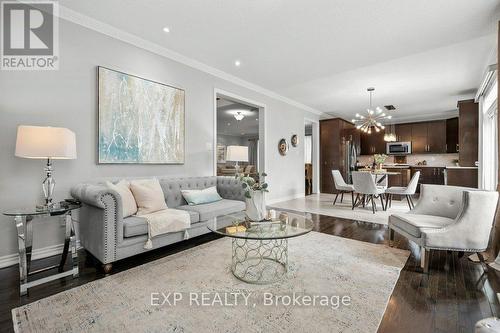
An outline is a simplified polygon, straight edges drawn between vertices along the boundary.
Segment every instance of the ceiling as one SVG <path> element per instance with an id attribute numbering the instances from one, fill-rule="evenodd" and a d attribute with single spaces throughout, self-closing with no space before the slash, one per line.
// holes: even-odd
<path id="1" fill-rule="evenodd" d="M 65 0 L 63 6 L 149 41 L 323 112 L 350 119 L 354 113 L 364 110 L 368 103 L 367 87 L 375 86 L 374 105 L 394 104 L 397 109 L 394 113 L 395 120 L 446 116 L 456 110 L 457 100 L 471 97 L 479 85 L 487 65 L 495 59 L 497 22 L 500 16 L 500 0 L 349 0 L 220 0 L 209 2 L 198 0 L 152 0 L 146 1 L 124 0 Z M 241 67 L 234 66 L 235 59 L 241 61 Z M 170 27 L 170 34 L 162 31 L 165 26 Z"/>
<path id="2" fill-rule="evenodd" d="M 236 136 L 248 136 L 257 135 L 259 132 L 259 123 L 258 110 L 254 107 L 232 101 L 224 98 L 217 99 L 217 134 Z M 234 116 L 239 111 L 244 117 L 240 122 Z"/>

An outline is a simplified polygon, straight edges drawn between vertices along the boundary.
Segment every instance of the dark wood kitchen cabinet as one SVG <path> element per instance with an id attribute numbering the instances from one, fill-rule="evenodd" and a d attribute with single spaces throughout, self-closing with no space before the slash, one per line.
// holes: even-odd
<path id="1" fill-rule="evenodd" d="M 411 137 L 412 145 L 412 152 L 424 154 L 427 153 L 446 153 L 446 120 L 439 120 L 437 121 L 421 122 L 412 124 L 412 133 Z"/>
<path id="2" fill-rule="evenodd" d="M 345 147 L 344 143 L 346 139 L 344 136 L 348 133 L 355 135 L 356 133 L 350 130 L 355 128 L 353 124 L 342 119 L 338 118 L 334 118 L 320 121 L 320 183 L 321 187 L 320 191 L 323 193 L 335 193 L 331 171 L 334 170 L 339 170 L 345 176 L 347 166 L 344 157 L 345 151 Z"/>
<path id="3" fill-rule="evenodd" d="M 360 136 L 361 146 L 361 155 L 369 155 L 373 154 L 372 141 L 372 139 L 370 135 L 366 133 L 362 132 Z"/>
<path id="4" fill-rule="evenodd" d="M 459 141 L 458 136 L 459 138 L 459 119 L 460 118 L 456 117 L 455 118 L 447 119 L 446 122 L 446 152 L 449 153 L 458 153 Z"/>
<path id="5" fill-rule="evenodd" d="M 385 131 L 381 130 L 380 132 L 376 132 L 373 130 L 371 134 L 361 133 L 361 155 L 385 154 L 386 154 L 386 142 L 384 141 L 384 137 Z"/>
<path id="6" fill-rule="evenodd" d="M 474 188 L 478 188 L 478 168 L 446 168 L 446 185 L 457 186 L 469 187 Z"/>
<path id="7" fill-rule="evenodd" d="M 395 126 L 396 134 L 396 138 L 398 142 L 411 142 L 412 140 L 412 124 L 396 124 Z"/>
<path id="8" fill-rule="evenodd" d="M 427 122 L 420 122 L 418 123 L 413 123 L 411 127 L 412 129 L 411 139 L 412 145 L 412 153 L 418 154 L 422 154 L 427 153 Z"/>
<path id="9" fill-rule="evenodd" d="M 421 191 L 420 190 L 420 184 L 431 184 L 444 185 L 444 177 L 445 169 L 446 168 L 442 167 L 417 166 L 411 168 L 411 177 L 416 173 L 414 172 L 420 171 L 420 176 L 419 178 L 417 192 Z"/>
<path id="10" fill-rule="evenodd" d="M 459 165 L 463 167 L 468 167 L 475 166 L 475 162 L 478 161 L 478 129 L 479 123 L 478 119 L 479 113 L 478 108 L 478 104 L 471 100 L 458 101 L 459 117 Z"/>
<path id="11" fill-rule="evenodd" d="M 402 142 L 412 142 L 412 153 L 417 154 L 432 154 L 430 153 L 440 154 L 454 151 L 447 151 L 448 147 L 453 144 L 453 140 L 458 140 L 458 125 L 452 126 L 454 123 L 453 121 L 448 124 L 448 120 L 439 120 L 433 121 L 399 124 L 395 125 L 395 129 L 397 141 Z M 377 133 L 372 130 L 372 134 L 361 133 L 361 155 L 372 155 L 376 153 L 386 153 L 386 143 L 383 138 L 384 136 L 384 131 Z"/>
<path id="12" fill-rule="evenodd" d="M 432 121 L 427 123 L 427 143 L 428 153 L 446 153 L 446 120 L 439 120 L 437 121 Z"/>

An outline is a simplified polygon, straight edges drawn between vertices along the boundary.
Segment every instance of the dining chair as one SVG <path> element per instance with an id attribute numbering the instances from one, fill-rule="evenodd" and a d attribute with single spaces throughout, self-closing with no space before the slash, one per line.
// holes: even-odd
<path id="1" fill-rule="evenodd" d="M 334 200 L 333 205 L 335 205 L 339 194 L 341 194 L 341 198 L 340 202 L 342 203 L 343 201 L 343 197 L 344 193 L 351 193 L 352 203 L 353 206 L 354 204 L 354 186 L 346 183 L 343 178 L 342 175 L 339 170 L 332 170 L 332 175 L 334 182 L 335 189 L 338 191 Z"/>
<path id="2" fill-rule="evenodd" d="M 412 210 L 415 206 L 412 199 L 412 195 L 414 195 L 416 191 L 420 175 L 420 171 L 415 172 L 407 186 L 408 187 L 390 187 L 385 191 L 386 195 L 386 209 L 392 205 L 392 199 L 393 195 L 398 195 L 405 196 L 410 210 Z"/>
<path id="3" fill-rule="evenodd" d="M 377 207 L 375 200 L 375 198 L 380 198 L 381 205 L 383 210 L 385 210 L 384 202 L 383 197 L 385 191 L 386 190 L 382 187 L 377 186 L 375 180 L 370 172 L 353 172 L 352 175 L 354 190 L 356 193 L 356 198 L 353 205 L 352 209 L 353 209 L 363 203 L 363 207 L 369 202 L 371 201 L 372 208 L 372 212 L 375 214 Z"/>

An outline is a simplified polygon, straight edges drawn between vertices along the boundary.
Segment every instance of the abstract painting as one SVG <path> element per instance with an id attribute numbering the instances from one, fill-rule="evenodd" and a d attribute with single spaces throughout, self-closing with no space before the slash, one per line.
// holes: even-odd
<path id="1" fill-rule="evenodd" d="M 184 138 L 185 134 L 184 117 L 184 90 L 117 71 L 102 67 L 98 67 L 98 72 L 99 146 L 99 163 L 177 164 L 184 164 Z"/>

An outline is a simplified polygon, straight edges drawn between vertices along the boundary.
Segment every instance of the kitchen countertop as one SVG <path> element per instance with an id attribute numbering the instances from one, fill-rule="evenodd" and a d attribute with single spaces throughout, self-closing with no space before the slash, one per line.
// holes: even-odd
<path id="1" fill-rule="evenodd" d="M 411 167 L 408 165 L 383 165 L 383 168 L 396 169 L 407 169 Z"/>
<path id="2" fill-rule="evenodd" d="M 411 165 L 411 167 L 418 168 L 446 168 L 446 166 L 440 165 Z"/>
<path id="3" fill-rule="evenodd" d="M 387 168 L 392 169 L 390 168 L 397 169 L 406 169 L 414 167 L 415 168 L 448 168 L 448 166 L 439 165 L 383 165 L 384 168 Z"/>
<path id="4" fill-rule="evenodd" d="M 445 168 L 450 169 L 478 169 L 478 167 L 476 166 L 471 166 L 467 167 L 463 166 L 448 166 Z"/>

